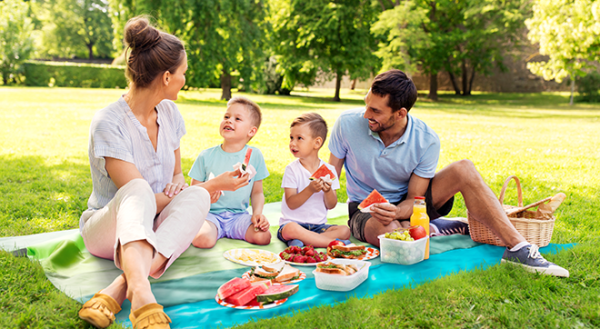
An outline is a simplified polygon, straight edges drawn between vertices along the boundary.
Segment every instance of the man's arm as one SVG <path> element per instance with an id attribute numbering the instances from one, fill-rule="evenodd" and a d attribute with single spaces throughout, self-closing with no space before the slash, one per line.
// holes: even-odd
<path id="1" fill-rule="evenodd" d="M 328 163 L 335 167 L 338 179 L 340 178 L 341 172 L 342 169 L 345 161 L 345 159 L 339 159 L 336 157 L 331 153 L 330 154 L 330 155 Z"/>
<path id="2" fill-rule="evenodd" d="M 376 204 L 371 208 L 374 212 L 370 215 L 374 218 L 386 226 L 395 219 L 402 220 L 409 220 L 413 212 L 414 198 L 416 196 L 425 196 L 430 179 L 421 177 L 413 173 L 410 178 L 408 187 L 407 198 L 396 206 L 389 204 Z"/>

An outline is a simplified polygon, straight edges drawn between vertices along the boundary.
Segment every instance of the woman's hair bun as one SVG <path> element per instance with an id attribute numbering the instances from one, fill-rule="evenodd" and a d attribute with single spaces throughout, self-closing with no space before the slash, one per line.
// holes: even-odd
<path id="1" fill-rule="evenodd" d="M 134 52 L 139 52 L 150 49 L 157 45 L 161 39 L 161 32 L 152 26 L 150 24 L 148 19 L 144 17 L 135 17 L 127 22 L 124 33 L 124 39 L 126 46 L 130 48 Z"/>
<path id="2" fill-rule="evenodd" d="M 185 50 L 182 42 L 176 37 L 170 34 L 160 31 L 151 25 L 147 17 L 139 16 L 131 19 L 127 22 L 124 32 L 124 41 L 127 48 L 126 51 L 130 51 L 127 57 L 127 64 L 125 73 L 127 78 L 138 87 L 148 87 L 159 76 L 167 71 L 174 73 L 178 67 L 182 64 L 185 58 Z"/>

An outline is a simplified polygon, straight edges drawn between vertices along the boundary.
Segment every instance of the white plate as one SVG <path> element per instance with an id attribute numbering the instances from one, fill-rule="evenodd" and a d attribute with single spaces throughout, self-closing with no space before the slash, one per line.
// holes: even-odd
<path id="1" fill-rule="evenodd" d="M 223 256 L 228 260 L 242 265 L 249 266 L 259 266 L 267 264 L 271 264 L 276 263 L 281 261 L 279 255 L 269 251 L 257 249 L 233 249 L 223 253 Z M 245 253 L 248 258 L 243 257 Z"/>
<path id="2" fill-rule="evenodd" d="M 218 293 L 215 297 L 216 302 L 220 305 L 236 309 L 248 310 L 252 310 L 267 309 L 271 308 L 276 307 L 284 303 L 289 299 L 287 298 L 283 299 L 275 301 L 275 302 L 264 305 L 251 305 L 237 306 L 226 302 L 218 297 Z"/>
<path id="3" fill-rule="evenodd" d="M 305 279 L 306 278 L 306 274 L 304 272 L 300 271 L 300 275 L 298 279 L 290 281 L 286 281 L 281 283 L 279 282 L 273 282 L 272 280 L 272 285 L 283 285 L 291 283 L 296 283 L 301 281 Z M 244 279 L 246 279 L 250 280 L 250 274 L 251 270 L 246 272 L 242 275 L 243 280 Z"/>

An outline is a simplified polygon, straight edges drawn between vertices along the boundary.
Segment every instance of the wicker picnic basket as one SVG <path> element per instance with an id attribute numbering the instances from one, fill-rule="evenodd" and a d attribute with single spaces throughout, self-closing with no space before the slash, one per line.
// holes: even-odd
<path id="1" fill-rule="evenodd" d="M 521 186 L 519 179 L 515 176 L 509 176 L 504 183 L 499 198 L 499 200 L 506 212 L 510 221 L 517 230 L 527 241 L 540 247 L 547 246 L 551 240 L 555 219 L 553 215 L 550 219 L 538 218 L 538 211 L 527 210 L 549 201 L 550 197 L 531 204 L 524 207 Z M 485 225 L 474 218 L 467 212 L 470 234 L 472 239 L 477 242 L 500 246 L 506 246 L 506 244 L 501 240 Z M 518 206 L 503 205 L 504 197 L 507 186 L 513 178 L 516 183 L 518 195 Z"/>

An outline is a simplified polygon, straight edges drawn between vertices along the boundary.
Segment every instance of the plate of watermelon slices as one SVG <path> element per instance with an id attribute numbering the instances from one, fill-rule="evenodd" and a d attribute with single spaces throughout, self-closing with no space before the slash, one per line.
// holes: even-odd
<path id="1" fill-rule="evenodd" d="M 299 285 L 272 285 L 270 281 L 251 282 L 246 279 L 236 277 L 221 286 L 218 291 L 215 300 L 219 305 L 232 308 L 246 310 L 267 309 L 279 306 L 284 303 L 294 294 L 298 291 Z"/>

